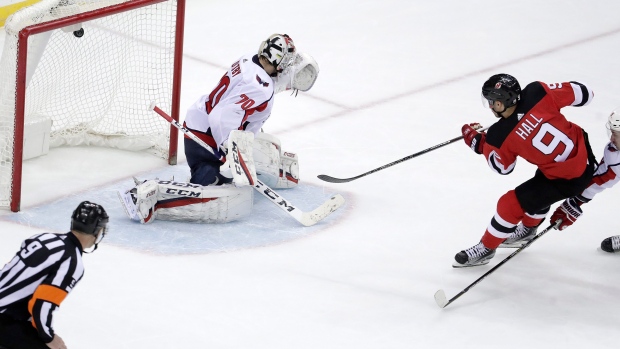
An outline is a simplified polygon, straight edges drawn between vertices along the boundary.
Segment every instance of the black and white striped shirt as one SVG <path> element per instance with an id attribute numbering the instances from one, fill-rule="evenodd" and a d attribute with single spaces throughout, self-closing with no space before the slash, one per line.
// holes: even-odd
<path id="1" fill-rule="evenodd" d="M 18 320 L 31 321 L 45 343 L 49 343 L 54 338 L 54 332 L 52 326 L 53 313 L 68 294 L 82 278 L 84 271 L 82 261 L 82 245 L 73 233 L 61 234 L 44 233 L 30 238 L 23 242 L 20 249 L 15 256 L 0 272 L 0 313 L 8 315 Z"/>

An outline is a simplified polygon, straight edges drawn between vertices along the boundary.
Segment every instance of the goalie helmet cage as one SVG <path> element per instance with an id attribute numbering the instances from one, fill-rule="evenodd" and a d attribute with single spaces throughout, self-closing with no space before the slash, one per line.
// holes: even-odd
<path id="1" fill-rule="evenodd" d="M 155 99 L 175 120 L 179 120 L 179 110 L 185 0 L 43 0 L 12 14 L 5 25 L 6 36 L 0 67 L 0 157 L 0 207 L 10 207 L 11 211 L 19 212 L 21 203 L 24 126 L 42 120 L 52 120 L 48 146 L 77 145 L 92 145 L 139 151 L 144 150 L 168 160 L 169 165 L 176 164 L 178 136 L 178 130 L 153 114 L 148 105 Z"/>

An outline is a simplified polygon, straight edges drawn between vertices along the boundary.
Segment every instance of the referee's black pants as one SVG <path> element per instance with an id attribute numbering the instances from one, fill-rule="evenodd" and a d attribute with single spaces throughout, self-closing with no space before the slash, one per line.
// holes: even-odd
<path id="1" fill-rule="evenodd" d="M 50 349 L 40 338 L 36 330 L 29 321 L 25 321 L 17 320 L 5 314 L 0 314 L 0 348 L 13 349 Z"/>

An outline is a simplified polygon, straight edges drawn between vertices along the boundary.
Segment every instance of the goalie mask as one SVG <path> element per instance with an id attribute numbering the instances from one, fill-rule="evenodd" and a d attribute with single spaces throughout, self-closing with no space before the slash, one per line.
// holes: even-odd
<path id="1" fill-rule="evenodd" d="M 262 43 L 257 54 L 264 57 L 275 67 L 277 74 L 282 73 L 287 67 L 291 65 L 295 58 L 296 49 L 293 40 L 286 34 L 274 34 Z"/>
<path id="2" fill-rule="evenodd" d="M 606 125 L 608 136 L 615 145 L 620 149 L 620 110 L 616 109 L 618 110 L 613 111 L 609 117 Z"/>

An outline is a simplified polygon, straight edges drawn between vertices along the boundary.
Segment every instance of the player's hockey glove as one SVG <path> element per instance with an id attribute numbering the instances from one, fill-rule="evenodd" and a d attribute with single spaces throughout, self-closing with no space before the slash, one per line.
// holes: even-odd
<path id="1" fill-rule="evenodd" d="M 462 132 L 463 138 L 465 142 L 472 150 L 478 154 L 482 154 L 483 144 L 485 143 L 486 135 L 484 132 L 482 133 L 475 131 L 483 126 L 477 123 L 472 123 L 463 125 Z"/>
<path id="2" fill-rule="evenodd" d="M 562 220 L 560 224 L 557 229 L 559 230 L 563 230 L 574 223 L 583 213 L 582 209 L 580 207 L 584 202 L 575 197 L 567 199 L 556 209 L 551 218 L 551 222 L 557 222 L 558 218 Z"/>

